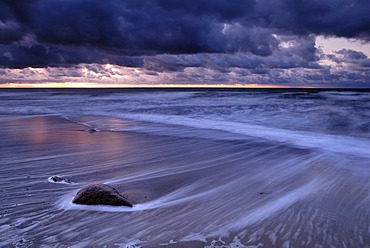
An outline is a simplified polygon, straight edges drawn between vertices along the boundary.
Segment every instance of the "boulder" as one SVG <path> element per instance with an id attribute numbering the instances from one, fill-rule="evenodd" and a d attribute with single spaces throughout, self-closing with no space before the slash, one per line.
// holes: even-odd
<path id="1" fill-rule="evenodd" d="M 92 205 L 102 205 L 121 206 L 125 206 L 132 207 L 132 204 L 114 188 L 105 184 L 99 183 L 97 184 L 92 184 L 84 187 L 79 190 L 73 200 L 73 203 L 77 204 Z"/>

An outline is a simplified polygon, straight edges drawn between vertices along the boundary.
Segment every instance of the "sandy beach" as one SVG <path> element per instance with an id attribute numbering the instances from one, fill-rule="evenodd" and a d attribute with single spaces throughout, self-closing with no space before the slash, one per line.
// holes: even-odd
<path id="1" fill-rule="evenodd" d="M 369 166 L 370 159 L 365 102 L 369 94 L 365 92 L 340 92 L 220 91 L 182 91 L 144 92 L 50 90 L 33 91 L 1 91 L 0 118 L 0 147 L 1 231 L 0 246 L 17 247 L 213 247 L 369 247 Z M 125 207 L 91 206 L 72 204 L 72 200 L 79 188 L 92 183 L 105 183 L 114 187 L 134 204 L 133 208 Z M 72 183 L 54 183 L 49 180 L 53 176 L 60 176 Z M 343 114 L 352 117 L 343 119 Z"/>
<path id="2" fill-rule="evenodd" d="M 104 131 L 92 133 L 86 132 L 87 127 L 56 117 L 9 116 L 1 121 L 1 202 L 0 207 L 2 236 L 0 242 L 1 247 L 25 247 L 42 246 L 65 247 L 105 246 L 114 247 L 238 247 L 257 247 L 262 244 L 267 247 L 311 247 L 321 244 L 325 247 L 369 247 L 369 212 L 367 206 L 369 201 L 368 182 L 366 176 L 345 170 L 339 166 L 327 166 L 328 159 L 312 151 L 308 152 L 300 149 L 291 149 L 288 154 L 283 146 L 267 147 L 263 142 L 227 141 L 215 141 L 199 138 L 177 138 L 125 132 L 114 132 Z M 71 204 L 72 197 L 81 186 L 100 181 L 113 186 L 134 203 L 134 207 L 87 207 Z M 64 176 L 74 184 L 48 183 L 48 178 L 54 175 Z M 358 168 L 368 172 L 359 162 Z"/>
<path id="3" fill-rule="evenodd" d="M 370 0 L 274 1 L 250 0 L 68 0 L 0 0 L 0 248 L 366 248 L 370 246 Z"/>

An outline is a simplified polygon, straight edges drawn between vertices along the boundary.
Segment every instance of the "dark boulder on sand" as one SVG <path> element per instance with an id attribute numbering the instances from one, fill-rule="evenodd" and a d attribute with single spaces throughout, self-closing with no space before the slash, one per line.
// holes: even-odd
<path id="1" fill-rule="evenodd" d="M 92 184 L 84 187 L 79 190 L 73 200 L 73 203 L 77 204 L 92 205 L 102 205 L 121 206 L 125 206 L 132 207 L 132 204 L 114 188 L 105 184 L 97 183 L 99 184 Z"/>

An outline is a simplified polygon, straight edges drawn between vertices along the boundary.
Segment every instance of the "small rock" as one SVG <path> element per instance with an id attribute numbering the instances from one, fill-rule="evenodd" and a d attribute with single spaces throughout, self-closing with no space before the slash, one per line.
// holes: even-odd
<path id="1" fill-rule="evenodd" d="M 71 183 L 73 182 L 68 179 L 58 176 L 52 176 L 48 178 L 49 182 L 58 183 L 62 183 L 73 184 Z"/>
<path id="2" fill-rule="evenodd" d="M 95 128 L 91 128 L 84 131 L 87 131 L 85 132 L 94 133 L 99 131 Z"/>
<path id="3" fill-rule="evenodd" d="M 270 193 L 272 192 L 270 192 L 263 191 L 258 193 L 261 195 L 272 194 Z"/>
<path id="4" fill-rule="evenodd" d="M 114 188 L 108 185 L 99 183 L 97 184 L 92 184 L 84 187 L 79 190 L 73 200 L 73 203 L 77 204 L 90 205 L 102 205 L 121 206 L 125 206 L 132 207 L 132 204 Z"/>
<path id="5" fill-rule="evenodd" d="M 60 182 L 64 180 L 60 177 L 58 176 L 53 176 L 49 178 L 51 179 L 50 180 L 54 181 L 55 182 Z"/>

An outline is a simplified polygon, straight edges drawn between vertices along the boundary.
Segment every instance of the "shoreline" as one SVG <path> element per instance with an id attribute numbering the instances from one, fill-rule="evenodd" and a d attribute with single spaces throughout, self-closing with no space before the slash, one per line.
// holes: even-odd
<path id="1" fill-rule="evenodd" d="M 131 132 L 86 132 L 86 126 L 54 116 L 37 116 L 33 118 L 1 120 L 2 126 L 0 183 L 1 193 L 0 214 L 1 218 L 0 227 L 6 240 L 0 240 L 0 246 L 14 246 L 56 245 L 67 247 L 72 245 L 93 246 L 124 244 L 139 247 L 158 247 L 161 243 L 171 248 L 184 247 L 198 248 L 212 245 L 227 246 L 235 245 L 257 246 L 260 242 L 269 247 L 281 247 L 286 244 L 295 247 L 312 247 L 314 243 L 329 245 L 354 244 L 365 247 L 370 240 L 370 235 L 366 229 L 370 216 L 366 209 L 369 184 L 365 173 L 360 174 L 330 163 L 349 163 L 338 158 L 324 157 L 320 154 L 281 146 L 253 145 L 249 142 L 239 142 L 165 136 Z M 113 186 L 120 192 L 136 198 L 134 203 L 146 206 L 142 210 L 130 212 L 108 212 L 98 207 L 90 210 L 76 209 L 64 210 L 57 204 L 60 200 L 74 192 L 84 185 L 95 182 L 103 182 Z M 48 177 L 55 175 L 63 176 L 77 184 L 64 184 L 48 183 Z M 353 160 L 352 167 L 362 161 Z"/>
<path id="2" fill-rule="evenodd" d="M 82 146 L 92 147 L 91 142 L 95 143 L 103 141 L 117 145 L 125 138 L 137 140 L 136 149 L 143 144 L 145 139 L 152 139 L 152 135 L 127 132 L 104 132 L 89 133 L 86 126 L 57 116 L 44 115 L 30 116 L 16 115 L 0 121 L 4 124 L 0 133 L 7 133 L 8 137 L 3 137 L 2 151 L 9 155 L 9 151 L 19 144 L 33 147 L 37 146 L 41 148 L 31 151 L 23 151 L 21 156 L 5 161 L 1 173 L 22 174 L 28 182 L 15 188 L 12 186 L 15 180 L 19 180 L 19 176 L 8 180 L 0 179 L 1 188 L 11 192 L 1 197 L 3 202 L 0 206 L 0 216 L 6 219 L 1 224 L 1 230 L 5 231 L 5 235 L 9 237 L 8 241 L 0 241 L 0 245 L 11 245 L 20 246 L 24 245 L 53 244 L 40 238 L 38 234 L 15 236 L 11 235 L 15 229 L 18 218 L 23 215 L 25 219 L 31 219 L 24 223 L 31 232 L 33 224 L 27 222 L 35 223 L 47 221 L 42 216 L 49 212 L 48 216 L 68 215 L 80 212 L 84 215 L 94 214 L 100 207 L 90 210 L 66 210 L 58 209 L 58 203 L 62 195 L 71 190 L 74 192 L 84 185 L 96 182 L 103 182 L 114 177 L 115 170 L 111 172 L 109 168 L 93 167 L 99 169 L 83 176 L 76 175 L 74 167 L 76 163 L 71 161 L 91 152 L 71 152 L 71 146 L 75 150 Z M 146 186 L 131 183 L 128 189 L 125 184 L 118 184 L 117 189 L 128 196 L 131 201 L 135 204 L 151 201 L 168 191 L 160 185 L 156 186 L 154 190 Z M 186 246 L 195 248 L 204 247 L 205 243 L 196 241 L 186 241 L 166 244 L 166 247 L 173 248 Z M 61 175 L 73 181 L 73 184 L 48 183 L 48 176 Z M 42 163 L 45 169 L 46 164 L 55 160 L 61 163 L 50 170 L 48 169 L 36 172 L 32 169 L 34 164 Z M 14 190 L 20 191 L 21 195 L 25 193 L 26 197 L 22 199 L 17 196 L 12 198 L 11 203 L 5 204 Z M 59 245 L 78 244 L 78 239 L 58 241 Z M 39 212 L 40 217 L 32 218 L 32 212 Z M 132 170 L 129 165 L 125 170 L 130 174 Z M 4 143 L 7 143 L 9 149 L 4 151 Z M 143 242 L 144 247 L 157 247 L 158 244 L 146 246 Z M 58 150 L 63 152 L 60 154 L 56 154 Z M 40 186 L 46 190 L 40 191 Z M 53 155 L 46 155 L 52 151 Z M 33 200 L 35 194 L 39 195 Z M 15 167 L 22 164 L 21 168 Z M 34 227 L 39 229 L 40 225 Z M 30 210 L 29 206 L 34 206 Z"/>

